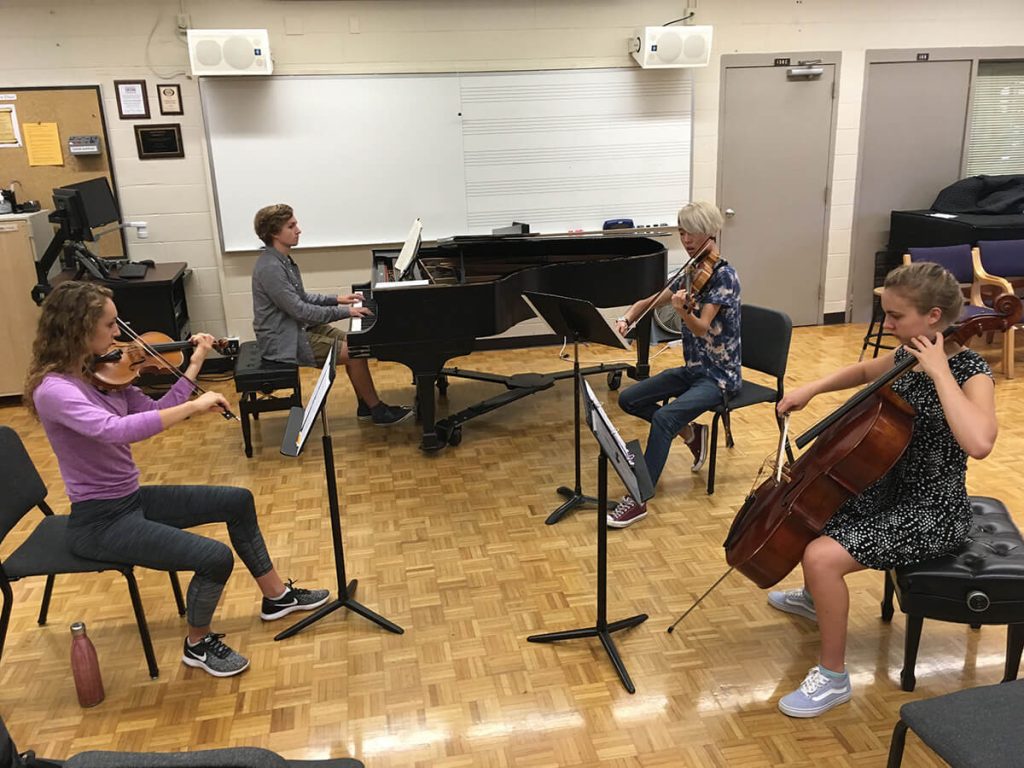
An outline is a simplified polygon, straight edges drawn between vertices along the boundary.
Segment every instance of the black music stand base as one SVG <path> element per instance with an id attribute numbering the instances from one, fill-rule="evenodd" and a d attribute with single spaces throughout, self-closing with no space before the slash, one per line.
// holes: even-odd
<path id="1" fill-rule="evenodd" d="M 338 592 L 341 597 L 324 605 L 274 637 L 275 642 L 289 638 L 342 607 L 347 608 L 384 629 L 399 635 L 404 634 L 403 628 L 362 605 L 353 599 L 358 583 L 357 578 L 349 581 L 346 576 L 343 539 L 332 441 L 325 407 L 320 412 L 323 432 L 322 441 L 334 556 Z M 292 407 L 282 446 L 282 452 L 286 455 L 298 455 L 300 448 L 293 449 L 303 416 L 303 408 Z M 288 447 L 289 452 L 285 453 L 284 447 Z"/>
<path id="2" fill-rule="evenodd" d="M 275 641 L 291 637 L 322 618 L 341 608 L 346 608 L 385 629 L 396 634 L 403 634 L 404 630 L 397 625 L 364 606 L 353 599 L 358 583 L 358 579 L 352 579 L 345 588 L 345 597 L 330 602 L 322 606 L 316 611 L 274 637 Z"/>
<path id="3" fill-rule="evenodd" d="M 599 459 L 598 468 L 599 493 L 597 515 L 598 532 L 597 547 L 597 620 L 595 626 L 529 636 L 528 642 L 544 643 L 592 637 L 599 637 L 625 689 L 631 694 L 635 694 L 635 687 L 624 665 L 611 636 L 614 632 L 638 626 L 648 619 L 648 614 L 641 614 L 609 623 L 606 619 L 607 575 L 607 531 L 606 514 L 601 505 L 607 503 L 607 456 L 602 452 Z"/>
<path id="4" fill-rule="evenodd" d="M 594 505 L 598 504 L 598 498 L 582 494 L 581 489 L 571 489 L 565 486 L 560 486 L 555 490 L 558 494 L 566 498 L 565 502 L 551 513 L 544 523 L 552 525 L 560 521 L 564 516 L 577 507 L 585 505 Z M 616 504 L 609 502 L 605 505 L 608 511 L 614 510 Z"/>
<path id="5" fill-rule="evenodd" d="M 612 633 L 637 626 L 648 619 L 648 614 L 640 614 L 636 616 L 597 626 L 530 636 L 526 639 L 530 642 L 544 643 L 592 637 L 599 637 L 625 689 L 631 694 L 635 694 L 635 687 L 622 661 L 611 635 Z"/>

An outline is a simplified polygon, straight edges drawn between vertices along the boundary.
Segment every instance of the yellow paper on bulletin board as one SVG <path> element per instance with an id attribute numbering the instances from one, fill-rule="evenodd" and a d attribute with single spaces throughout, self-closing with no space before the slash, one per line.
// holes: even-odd
<path id="1" fill-rule="evenodd" d="M 60 166 L 64 165 L 57 123 L 50 122 L 48 123 L 26 123 L 22 125 L 24 141 L 27 150 L 29 166 Z"/>

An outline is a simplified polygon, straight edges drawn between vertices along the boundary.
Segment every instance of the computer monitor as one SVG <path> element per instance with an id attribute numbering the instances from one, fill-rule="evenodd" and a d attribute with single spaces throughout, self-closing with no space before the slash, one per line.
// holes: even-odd
<path id="1" fill-rule="evenodd" d="M 95 239 L 90 230 L 118 221 L 120 217 L 108 180 L 103 176 L 85 181 L 70 184 L 52 190 L 55 209 L 64 213 L 72 239 L 93 241 Z"/>
<path id="2" fill-rule="evenodd" d="M 406 240 L 394 265 L 395 279 L 401 281 L 411 269 L 417 257 L 421 242 L 421 238 L 422 224 L 421 219 L 417 218 L 414 221 Z"/>

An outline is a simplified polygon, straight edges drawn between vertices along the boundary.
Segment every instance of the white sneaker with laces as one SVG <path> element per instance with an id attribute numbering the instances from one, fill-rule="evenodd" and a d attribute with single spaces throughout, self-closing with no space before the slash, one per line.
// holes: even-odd
<path id="1" fill-rule="evenodd" d="M 852 694 L 851 684 L 848 673 L 835 677 L 824 674 L 819 666 L 815 664 L 797 690 L 781 698 L 778 704 L 779 710 L 790 717 L 805 718 L 815 717 L 838 705 L 849 701 Z"/>
<path id="2" fill-rule="evenodd" d="M 768 595 L 769 605 L 781 611 L 797 615 L 816 622 L 816 611 L 813 601 L 803 588 L 782 591 L 771 591 Z"/>

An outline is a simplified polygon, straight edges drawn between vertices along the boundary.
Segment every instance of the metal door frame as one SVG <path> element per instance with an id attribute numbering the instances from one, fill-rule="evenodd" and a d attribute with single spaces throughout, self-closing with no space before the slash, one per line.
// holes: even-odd
<path id="1" fill-rule="evenodd" d="M 824 217 L 820 257 L 820 269 L 818 279 L 818 297 L 817 310 L 818 324 L 823 323 L 832 199 L 832 187 L 834 168 L 842 56 L 842 51 L 806 51 L 802 52 L 782 52 L 747 54 L 722 54 L 719 75 L 720 90 L 719 94 L 716 196 L 720 206 L 724 205 L 723 194 L 723 175 L 720 170 L 723 166 L 724 150 L 722 138 L 726 103 L 726 69 L 731 68 L 784 68 L 798 65 L 800 61 L 820 60 L 820 64 L 834 66 L 834 73 L 832 107 L 824 195 Z M 777 60 L 788 58 L 791 63 L 787 65 L 777 64 Z"/>

